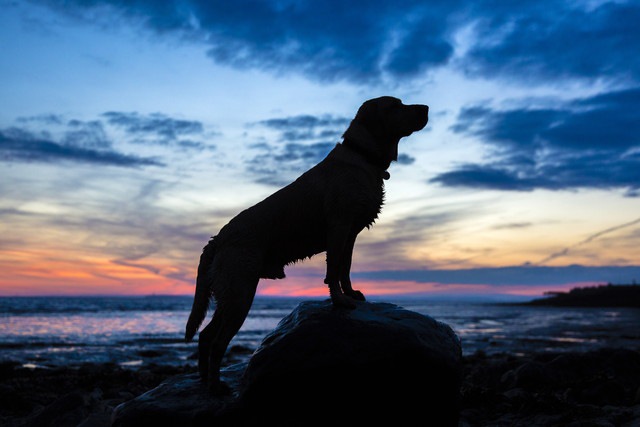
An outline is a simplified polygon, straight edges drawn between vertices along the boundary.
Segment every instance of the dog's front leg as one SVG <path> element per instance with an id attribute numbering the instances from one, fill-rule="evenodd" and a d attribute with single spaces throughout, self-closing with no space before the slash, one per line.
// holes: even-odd
<path id="1" fill-rule="evenodd" d="M 343 258 L 340 263 L 340 284 L 344 294 L 356 300 L 365 301 L 364 295 L 358 290 L 353 290 L 350 278 L 350 272 L 352 261 L 352 256 L 357 235 L 356 233 L 352 233 L 352 234 L 347 241 L 346 246 L 343 252 Z"/>
<path id="2" fill-rule="evenodd" d="M 327 241 L 326 261 L 327 265 L 324 283 L 328 285 L 331 299 L 335 306 L 350 308 L 355 308 L 354 302 L 348 297 L 343 294 L 340 285 L 341 263 L 344 259 L 344 251 L 347 249 L 350 232 L 350 226 L 345 223 L 331 225 L 329 229 Z"/>

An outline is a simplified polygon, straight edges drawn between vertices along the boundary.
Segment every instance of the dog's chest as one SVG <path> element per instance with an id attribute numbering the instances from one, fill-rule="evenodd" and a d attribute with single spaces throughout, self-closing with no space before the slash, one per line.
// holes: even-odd
<path id="1" fill-rule="evenodd" d="M 384 202 L 384 189 L 382 179 L 377 180 L 373 180 L 369 177 L 363 177 L 363 179 L 355 179 L 352 183 L 352 188 L 344 194 L 344 203 L 342 207 L 346 212 L 350 212 L 357 228 L 361 229 L 372 225 L 378 217 Z"/>
<path id="2" fill-rule="evenodd" d="M 381 211 L 384 200 L 384 188 L 381 182 L 370 195 L 371 196 L 367 202 L 365 209 L 366 211 L 364 216 L 368 219 L 368 223 L 364 226 L 370 226 L 378 217 Z"/>

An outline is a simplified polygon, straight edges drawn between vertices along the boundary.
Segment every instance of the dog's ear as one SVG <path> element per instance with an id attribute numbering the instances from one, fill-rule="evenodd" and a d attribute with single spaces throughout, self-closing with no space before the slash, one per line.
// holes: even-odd
<path id="1" fill-rule="evenodd" d="M 370 154 L 382 168 L 386 169 L 392 161 L 397 160 L 398 152 L 397 146 L 400 138 L 391 122 L 390 117 L 395 115 L 394 110 L 403 104 L 399 99 L 391 97 L 382 97 L 369 100 L 363 103 L 343 136 L 345 146 L 356 146 L 361 150 Z"/>
<path id="2" fill-rule="evenodd" d="M 422 128 L 426 125 L 428 118 L 428 107 L 423 105 L 404 105 L 400 99 L 387 96 L 371 99 L 362 104 L 347 130 L 343 136 L 345 145 L 350 146 L 356 146 L 362 151 L 369 153 L 376 163 L 385 169 L 389 167 L 392 161 L 397 161 L 398 155 L 398 145 L 401 139 Z"/>
<path id="3" fill-rule="evenodd" d="M 397 110 L 402 106 L 402 102 L 395 97 L 384 96 L 366 101 L 359 109 L 354 120 L 365 126 L 376 140 L 383 145 L 390 143 L 394 143 L 397 138 L 398 140 L 393 124 L 392 126 L 393 117 L 397 114 Z"/>

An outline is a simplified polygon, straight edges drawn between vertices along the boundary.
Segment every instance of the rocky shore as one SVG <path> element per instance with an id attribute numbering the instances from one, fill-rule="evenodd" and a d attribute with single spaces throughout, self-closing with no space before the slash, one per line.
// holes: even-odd
<path id="1" fill-rule="evenodd" d="M 461 391 L 462 399 L 461 427 L 483 426 L 502 427 L 523 426 L 566 427 L 631 427 L 640 426 L 640 352 L 626 349 L 602 349 L 602 350 L 580 353 L 542 353 L 527 355 L 498 354 L 489 356 L 482 353 L 477 353 L 464 359 L 464 378 Z"/>
<path id="2" fill-rule="evenodd" d="M 460 426 L 471 427 L 556 426 L 561 427 L 599 426 L 634 427 L 640 425 L 640 352 L 626 349 L 605 349 L 586 353 L 545 353 L 522 355 L 476 353 L 463 359 L 464 373 L 461 394 L 462 408 Z M 0 365 L 0 425 L 8 427 L 17 426 L 61 426 L 105 427 L 110 425 L 111 415 L 116 406 L 156 386 L 166 379 L 184 373 L 195 372 L 195 367 L 145 366 L 134 369 L 111 364 L 87 365 L 72 368 L 36 369 L 23 368 L 17 363 L 6 362 Z M 244 349 L 234 349 L 242 355 Z"/>
<path id="3" fill-rule="evenodd" d="M 336 413 L 358 425 L 379 424 L 384 419 L 400 425 L 407 425 L 423 418 L 425 425 L 467 427 L 640 427 L 640 348 L 608 348 L 585 352 L 561 352 L 474 354 L 462 358 L 461 342 L 449 326 L 434 319 L 387 303 L 359 302 L 356 310 L 336 309 L 329 301 L 302 302 L 269 333 L 256 350 L 236 346 L 229 349 L 222 374 L 232 393 L 215 398 L 197 378 L 194 356 L 185 366 L 143 365 L 135 367 L 112 364 L 87 364 L 64 367 L 31 367 L 8 361 L 0 363 L 0 425 L 10 427 L 82 426 L 87 427 L 158 425 L 196 426 L 205 425 L 300 425 L 300 420 L 333 422 Z"/>

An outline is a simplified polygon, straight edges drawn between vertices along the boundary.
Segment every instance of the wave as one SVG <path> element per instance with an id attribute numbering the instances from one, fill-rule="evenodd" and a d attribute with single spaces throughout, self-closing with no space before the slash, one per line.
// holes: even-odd
<path id="1" fill-rule="evenodd" d="M 188 296 L 84 296 L 78 297 L 58 296 L 38 297 L 0 297 L 0 314 L 17 315 L 52 313 L 86 313 L 132 311 L 187 311 L 191 309 L 192 297 Z"/>
<path id="2" fill-rule="evenodd" d="M 17 315 L 50 314 L 61 313 L 65 314 L 84 313 L 146 311 L 190 311 L 193 300 L 192 296 L 150 295 L 146 296 L 50 296 L 24 297 L 0 297 L 0 315 Z M 257 296 L 251 313 L 263 317 L 284 317 L 301 299 L 297 298 L 271 297 Z"/>

